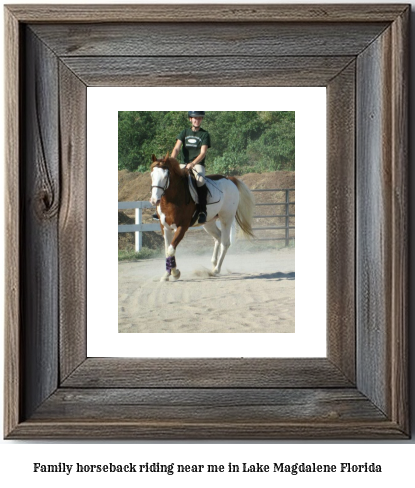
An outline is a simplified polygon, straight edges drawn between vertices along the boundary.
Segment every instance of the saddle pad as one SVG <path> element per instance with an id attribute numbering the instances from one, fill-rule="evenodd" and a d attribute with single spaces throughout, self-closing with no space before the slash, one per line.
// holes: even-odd
<path id="1" fill-rule="evenodd" d="M 221 190 L 219 189 L 219 185 L 217 182 L 205 177 L 206 184 L 208 189 L 207 200 L 207 204 L 213 204 L 219 202 L 221 198 L 222 194 Z M 199 203 L 197 191 L 194 185 L 196 184 L 194 179 L 189 175 L 188 178 L 190 194 L 194 202 L 197 204 Z"/>

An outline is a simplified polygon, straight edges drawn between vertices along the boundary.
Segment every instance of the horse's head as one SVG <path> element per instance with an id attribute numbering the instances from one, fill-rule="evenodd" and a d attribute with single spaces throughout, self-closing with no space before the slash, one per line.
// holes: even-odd
<path id="1" fill-rule="evenodd" d="M 174 158 L 169 157 L 169 153 L 167 153 L 165 157 L 158 159 L 152 154 L 152 158 L 151 170 L 152 188 L 150 203 L 157 206 L 160 202 L 162 196 L 169 186 L 171 179 L 179 178 L 183 178 L 184 173 L 180 166 L 179 162 Z"/>
<path id="2" fill-rule="evenodd" d="M 150 203 L 156 207 L 160 202 L 161 198 L 168 187 L 170 179 L 169 162 L 169 152 L 167 155 L 163 158 L 157 159 L 155 155 L 152 155 L 151 174 L 151 180 L 152 182 Z"/>

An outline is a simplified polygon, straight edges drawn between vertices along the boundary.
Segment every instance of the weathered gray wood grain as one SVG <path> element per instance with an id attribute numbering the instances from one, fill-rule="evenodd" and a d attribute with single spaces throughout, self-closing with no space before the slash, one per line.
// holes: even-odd
<path id="1" fill-rule="evenodd" d="M 62 57 L 64 64 L 90 86 L 247 86 L 325 86 L 343 69 L 352 61 L 353 57 L 234 57 L 230 58 L 222 57 L 196 57 L 192 58 L 180 57 L 97 57 Z"/>
<path id="2" fill-rule="evenodd" d="M 310 56 L 356 56 L 388 27 L 386 22 L 372 23 L 289 23 L 231 23 L 223 24 L 194 22 L 190 24 L 177 23 L 163 24 L 159 23 L 133 24 L 78 24 L 32 25 L 33 30 L 59 57 L 86 56 L 114 56 L 118 57 L 149 56 L 183 56 L 187 58 L 211 56 Z"/>
<path id="3" fill-rule="evenodd" d="M 387 142 L 388 132 L 388 120 L 391 115 L 387 92 L 390 88 L 389 66 L 383 55 L 382 50 L 389 35 L 385 35 L 383 39 L 371 45 L 360 57 L 357 64 L 357 192 L 357 234 L 359 238 L 357 245 L 357 333 L 359 337 L 357 352 L 358 372 L 357 381 L 362 391 L 375 401 L 384 412 L 390 413 L 387 389 L 388 377 L 388 345 L 391 339 L 387 328 L 391 318 L 391 303 L 390 288 L 387 282 L 391 274 L 390 250 L 391 234 L 391 179 L 390 155 L 383 153 L 391 148 Z M 372 352 L 369 356 L 366 352 L 369 344 Z"/>
<path id="4" fill-rule="evenodd" d="M 341 438 L 402 439 L 408 437 L 407 356 L 407 278 L 406 203 L 407 123 L 406 60 L 408 6 L 312 6 L 226 6 L 197 9 L 206 13 L 201 22 L 319 22 L 393 23 L 357 57 L 356 139 L 352 139 L 352 58 L 345 55 L 329 59 L 318 55 L 305 58 L 290 55 L 285 57 L 255 56 L 228 57 L 235 63 L 234 78 L 221 75 L 227 68 L 218 58 L 186 60 L 195 72 L 170 64 L 172 56 L 148 58 L 58 56 L 22 23 L 29 20 L 50 25 L 57 22 L 166 22 L 166 26 L 195 20 L 186 6 L 164 9 L 159 6 L 107 6 L 102 10 L 87 6 L 15 6 L 7 11 L 6 34 L 10 48 L 7 61 L 10 92 L 14 99 L 7 104 L 12 146 L 6 152 L 8 171 L 7 219 L 18 217 L 18 230 L 8 221 L 11 297 L 7 304 L 6 357 L 12 360 L 6 367 L 6 411 L 5 434 L 7 438 L 211 439 L 330 439 Z M 81 122 L 86 118 L 85 85 L 111 83 L 150 86 L 206 84 L 210 73 L 210 84 L 235 86 L 239 84 L 268 86 L 298 83 L 328 85 L 328 100 L 345 98 L 329 108 L 329 161 L 339 155 L 349 162 L 355 142 L 357 159 L 356 175 L 357 315 L 356 355 L 357 387 L 353 389 L 353 334 L 349 323 L 354 312 L 350 294 L 352 251 L 347 229 L 351 229 L 351 166 L 329 166 L 329 216 L 345 225 L 339 230 L 333 220 L 329 227 L 331 253 L 334 263 L 329 274 L 328 359 L 272 360 L 168 360 L 107 359 L 85 358 L 84 282 L 78 283 L 69 271 L 71 259 L 83 248 L 82 204 L 73 200 L 72 194 L 84 199 L 84 182 L 75 176 L 82 170 L 85 135 Z M 226 42 L 236 51 L 239 43 L 223 36 L 212 42 L 221 50 Z M 247 42 L 255 54 L 258 47 L 251 33 Z M 83 271 L 82 256 L 73 267 L 75 274 Z M 74 235 L 76 250 L 68 250 L 70 233 Z M 334 268 L 344 277 L 333 281 Z M 346 179 L 348 188 L 340 188 L 340 179 Z M 347 206 L 345 216 L 335 205 Z M 340 263 L 343 248 L 346 263 Z M 26 57 L 21 57 L 22 40 Z M 314 39 L 315 46 L 325 39 Z"/>
<path id="5" fill-rule="evenodd" d="M 108 421 L 126 422 L 130 421 L 165 422 L 185 422 L 191 419 L 193 423 L 203 424 L 209 422 L 239 423 L 257 421 L 259 424 L 284 421 L 288 423 L 314 421 L 343 424 L 352 421 L 362 421 L 366 420 L 387 421 L 387 417 L 366 398 L 354 388 L 332 389 L 264 389 L 250 388 L 228 389 L 224 388 L 170 389 L 71 389 L 63 388 L 44 402 L 32 417 L 34 421 L 86 421 L 96 418 L 104 418 Z"/>
<path id="6" fill-rule="evenodd" d="M 406 301 L 407 277 L 407 166 L 407 81 L 405 36 L 401 36 L 399 44 L 391 41 L 395 32 L 390 28 L 377 42 L 372 44 L 358 59 L 357 84 L 358 88 L 357 149 L 357 237 L 357 333 L 359 338 L 357 350 L 358 372 L 358 387 L 388 415 L 398 419 L 403 419 L 408 408 L 407 379 L 404 366 L 407 362 L 407 305 Z M 408 18 L 403 17 L 396 28 L 401 31 Z"/>
<path id="7" fill-rule="evenodd" d="M 60 198 L 59 101 L 58 60 L 32 33 L 26 31 L 25 77 L 26 81 L 24 121 L 22 175 L 22 205 L 21 209 L 22 235 L 21 265 L 24 270 L 21 293 L 22 327 L 22 358 L 24 381 L 23 395 L 24 401 L 24 415 L 28 416 L 38 407 L 41 402 L 55 390 L 58 384 L 58 335 L 59 307 L 58 284 L 58 215 Z"/>
<path id="8" fill-rule="evenodd" d="M 20 425 L 12 435 L 16 438 L 24 438 L 35 431 L 43 438 L 61 436 L 69 438 L 152 439 L 269 439 L 275 438 L 290 439 L 383 438 L 398 439 L 404 436 L 397 425 L 389 421 L 371 402 L 355 389 L 224 389 L 83 389 L 77 390 L 64 388 L 58 391 L 41 406 L 31 420 Z"/>
<path id="9" fill-rule="evenodd" d="M 409 33 L 410 11 L 408 10 L 391 25 L 391 41 L 393 46 L 391 75 L 392 107 L 391 143 L 392 173 L 392 274 L 391 291 L 392 295 L 391 314 L 393 324 L 391 334 L 391 418 L 403 427 L 405 431 L 410 431 L 409 418 L 408 364 L 409 344 L 408 290 L 409 282 L 408 183 L 409 185 L 408 171 L 409 129 L 408 125 L 409 117 L 409 87 L 408 83 L 409 63 Z"/>
<path id="10" fill-rule="evenodd" d="M 66 387 L 77 388 L 85 387 L 108 388 L 125 387 L 146 388 L 212 388 L 216 387 L 229 388 L 259 388 L 289 388 L 350 387 L 352 384 L 338 368 L 325 359 L 302 358 L 298 359 L 247 359 L 151 359 L 129 358 L 88 358 L 62 385 Z"/>
<path id="11" fill-rule="evenodd" d="M 87 421 L 72 422 L 52 421 L 28 421 L 21 424 L 11 433 L 9 439 L 73 439 L 100 440 L 104 439 L 121 440 L 175 440 L 208 440 L 212 441 L 223 440 L 296 440 L 305 441 L 350 439 L 348 440 L 404 440 L 406 437 L 395 423 L 387 420 L 380 421 L 374 420 L 359 421 L 340 424 L 336 422 L 321 422 L 318 418 L 314 421 L 294 422 L 259 422 L 255 419 L 247 422 L 208 422 L 200 424 L 189 419 L 185 421 L 174 422 L 166 420 L 156 423 L 146 420 L 142 421 L 112 422 L 105 419 L 93 420 Z"/>
<path id="12" fill-rule="evenodd" d="M 200 22 L 310 22 L 392 22 L 407 9 L 407 5 L 403 4 L 323 5 L 310 4 L 296 5 L 279 4 L 273 5 L 262 4 L 258 5 L 217 5 L 199 4 L 194 6 L 190 5 L 100 5 L 98 9 L 96 5 L 65 5 L 44 5 L 40 4 L 35 6 L 25 5 L 10 5 L 6 8 L 20 21 L 29 23 L 88 22 L 106 23 L 113 22 L 127 23 L 132 22 L 185 22 L 189 23 Z"/>
<path id="13" fill-rule="evenodd" d="M 60 194 L 60 206 L 58 226 L 59 270 L 59 317 L 60 365 L 59 372 L 61 380 L 73 371 L 86 357 L 86 265 L 85 261 L 86 247 L 86 138 L 85 112 L 87 89 L 86 85 L 60 62 L 59 67 L 59 98 L 60 160 L 61 183 Z"/>
<path id="14" fill-rule="evenodd" d="M 20 81 L 19 64 L 19 59 L 21 47 L 19 43 L 19 24 L 6 9 L 5 14 L 5 47 L 7 54 L 5 58 L 5 71 L 7 75 L 5 79 L 5 110 L 6 114 L 5 125 L 5 236 L 5 291 L 6 295 L 5 306 L 5 327 L 4 344 L 5 348 L 4 365 L 5 380 L 4 385 L 4 435 L 8 433 L 18 425 L 20 418 L 19 407 L 22 401 L 21 392 L 23 385 L 20 367 L 20 360 L 22 352 L 20 345 L 20 336 L 21 306 L 20 302 L 21 276 L 22 270 L 20 264 L 21 241 L 19 221 L 21 216 L 20 197 L 20 145 L 19 141 L 21 120 L 17 115 L 19 111 L 19 85 Z"/>
<path id="15" fill-rule="evenodd" d="M 327 88 L 327 130 L 328 134 L 327 149 L 327 269 L 327 342 L 328 357 L 354 383 L 356 375 L 355 350 L 356 343 L 355 336 L 356 311 L 355 306 L 355 244 L 356 240 L 355 223 L 355 61 L 330 82 Z"/>

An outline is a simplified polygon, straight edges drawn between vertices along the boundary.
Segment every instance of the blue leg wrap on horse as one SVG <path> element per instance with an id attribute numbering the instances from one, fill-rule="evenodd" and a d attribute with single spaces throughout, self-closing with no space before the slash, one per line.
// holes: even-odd
<path id="1" fill-rule="evenodd" d="M 176 265 L 175 256 L 171 256 L 166 258 L 166 270 L 170 275 L 171 273 L 171 269 L 176 267 Z"/>

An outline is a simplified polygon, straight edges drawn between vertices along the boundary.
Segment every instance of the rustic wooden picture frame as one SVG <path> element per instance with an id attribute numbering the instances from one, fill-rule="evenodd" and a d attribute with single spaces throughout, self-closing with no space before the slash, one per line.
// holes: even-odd
<path id="1" fill-rule="evenodd" d="M 9 439 L 56 438 L 96 439 L 405 439 L 409 437 L 407 326 L 408 275 L 407 262 L 408 33 L 409 5 L 375 5 L 139 5 L 66 5 L 6 6 L 6 215 L 7 267 L 6 300 L 5 437 Z M 86 357 L 86 117 L 87 86 L 327 86 L 327 225 L 327 357 L 319 359 L 115 359 Z"/>

